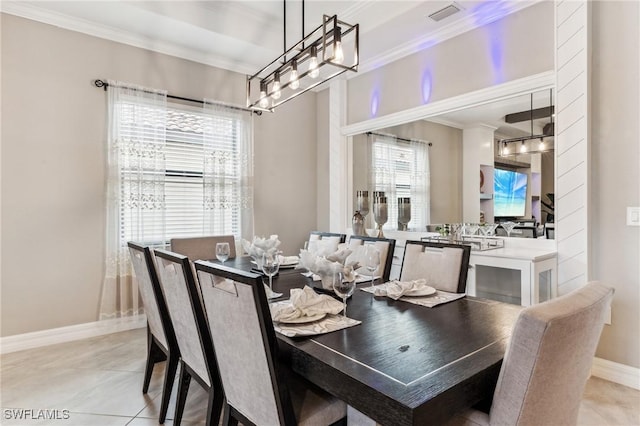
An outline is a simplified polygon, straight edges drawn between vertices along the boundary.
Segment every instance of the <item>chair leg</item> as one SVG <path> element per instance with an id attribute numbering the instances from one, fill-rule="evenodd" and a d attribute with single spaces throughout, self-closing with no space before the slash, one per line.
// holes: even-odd
<path id="1" fill-rule="evenodd" d="M 215 390 L 211 386 L 208 391 L 208 398 L 207 419 L 206 424 L 210 426 L 218 426 L 220 419 L 224 401 L 223 394 L 220 390 Z"/>
<path id="2" fill-rule="evenodd" d="M 232 417 L 231 412 L 231 408 L 229 404 L 225 402 L 224 405 L 223 420 L 222 425 L 225 426 L 237 426 L 238 424 L 238 420 Z"/>
<path id="3" fill-rule="evenodd" d="M 176 405 L 174 420 L 174 425 L 179 426 L 181 422 L 187 395 L 191 379 L 191 376 L 187 370 L 185 364 L 181 359 L 180 364 L 180 372 L 178 388 L 177 392 Z"/>
<path id="4" fill-rule="evenodd" d="M 155 343 L 149 327 L 147 323 L 147 359 L 142 392 L 145 394 L 147 393 L 150 382 L 151 377 L 155 363 L 154 357 L 155 349 Z"/>
<path id="5" fill-rule="evenodd" d="M 166 418 L 168 407 L 177 369 L 179 357 L 175 355 L 171 356 L 171 355 L 167 357 L 167 362 L 165 368 L 165 374 L 162 398 L 161 403 L 159 418 L 159 423 L 163 424 Z"/>

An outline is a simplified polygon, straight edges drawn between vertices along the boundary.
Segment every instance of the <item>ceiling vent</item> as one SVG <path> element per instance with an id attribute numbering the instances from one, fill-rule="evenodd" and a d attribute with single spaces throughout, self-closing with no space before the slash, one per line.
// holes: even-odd
<path id="1" fill-rule="evenodd" d="M 453 3 L 444 8 L 433 13 L 427 16 L 437 22 L 438 22 L 460 11 L 461 7 Z"/>

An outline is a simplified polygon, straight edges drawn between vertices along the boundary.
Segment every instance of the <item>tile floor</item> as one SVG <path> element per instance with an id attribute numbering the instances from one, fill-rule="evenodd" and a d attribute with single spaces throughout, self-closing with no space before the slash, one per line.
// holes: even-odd
<path id="1" fill-rule="evenodd" d="M 141 393 L 146 349 L 146 333 L 143 328 L 89 339 L 7 354 L 0 357 L 0 404 L 2 408 L 0 425 L 18 425 L 141 426 L 156 425 L 162 382 L 160 367 L 156 367 L 147 396 Z M 631 426 L 640 424 L 640 391 L 629 388 L 596 378 L 591 378 L 587 385 L 580 411 L 579 424 L 587 426 L 618 425 Z M 189 426 L 203 424 L 206 410 L 206 394 L 198 384 L 192 381 L 186 405 L 182 425 Z M 57 412 L 58 417 L 68 417 L 60 420 L 18 420 L 12 417 L 20 413 L 13 409 L 32 409 L 69 410 Z M 174 392 L 165 425 L 172 425 L 175 396 Z"/>

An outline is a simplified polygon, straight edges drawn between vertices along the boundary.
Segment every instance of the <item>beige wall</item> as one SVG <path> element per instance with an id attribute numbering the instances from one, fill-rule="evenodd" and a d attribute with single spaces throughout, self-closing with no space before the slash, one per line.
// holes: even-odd
<path id="1" fill-rule="evenodd" d="M 1 47 L 2 61 L 2 236 L 2 313 L 0 334 L 4 336 L 88 322 L 97 320 L 103 270 L 104 247 L 105 137 L 106 94 L 91 83 L 96 78 L 120 80 L 168 90 L 172 94 L 200 99 L 204 97 L 237 104 L 244 103 L 245 76 L 184 60 L 112 42 L 3 14 Z M 255 219 L 255 232 L 262 235 L 279 233 L 286 253 L 296 253 L 307 232 L 316 227 L 315 94 L 307 93 L 273 114 L 255 118 L 256 207 L 266 212 Z"/>
<path id="2" fill-rule="evenodd" d="M 385 115 L 509 81 L 554 69 L 553 47 L 554 43 L 553 9 L 551 2 L 541 2 L 490 24 L 463 34 L 377 69 L 349 80 L 348 89 L 348 124 L 354 123 Z M 372 99 L 377 96 L 379 108 L 373 113 Z"/>
<path id="3" fill-rule="evenodd" d="M 640 4 L 636 2 L 597 1 L 593 3 L 592 63 L 593 67 L 591 104 L 592 110 L 591 185 L 589 217 L 590 221 L 592 250 L 591 278 L 610 283 L 616 290 L 612 306 L 612 326 L 605 326 L 597 353 L 599 357 L 640 369 L 640 227 L 626 226 L 626 206 L 640 206 L 640 85 L 640 44 Z"/>

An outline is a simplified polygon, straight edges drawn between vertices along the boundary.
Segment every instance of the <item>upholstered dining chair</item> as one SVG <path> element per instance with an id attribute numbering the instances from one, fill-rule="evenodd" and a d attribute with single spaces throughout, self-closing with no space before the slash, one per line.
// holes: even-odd
<path id="1" fill-rule="evenodd" d="M 131 259 L 147 319 L 147 356 L 142 393 L 147 393 L 155 364 L 166 360 L 165 373 L 159 416 L 159 424 L 164 423 L 180 356 L 179 350 L 173 326 L 171 322 L 164 297 L 158 279 L 153 252 L 149 247 L 133 242 L 128 242 Z"/>
<path id="2" fill-rule="evenodd" d="M 180 372 L 175 413 L 174 424 L 179 425 L 181 421 L 191 378 L 195 379 L 209 394 L 208 402 L 206 424 L 218 426 L 224 397 L 218 369 L 213 361 L 214 357 L 213 346 L 208 328 L 202 303 L 189 258 L 185 256 L 163 250 L 155 250 L 158 275 L 160 284 L 164 293 L 169 313 L 175 332 L 181 356 L 180 363 Z"/>
<path id="3" fill-rule="evenodd" d="M 427 280 L 427 285 L 443 291 L 455 293 L 465 293 L 469 263 L 471 247 L 467 245 L 422 241 L 415 241 L 407 240 L 400 276 L 400 281 L 410 281 L 416 279 L 423 278 Z"/>
<path id="4" fill-rule="evenodd" d="M 171 247 L 171 251 L 188 257 L 191 261 L 200 260 L 210 260 L 216 258 L 216 243 L 225 242 L 229 243 L 230 249 L 229 259 L 232 259 L 236 257 L 235 237 L 232 235 L 222 235 L 220 236 L 211 236 L 187 238 L 172 238 L 170 241 Z"/>
<path id="5" fill-rule="evenodd" d="M 374 237 L 358 236 L 352 235 L 349 240 L 349 247 L 354 251 L 368 243 L 374 244 L 380 253 L 380 264 L 378 268 L 374 273 L 375 276 L 381 276 L 384 281 L 388 281 L 390 275 L 393 257 L 396 243 L 395 239 L 379 238 Z M 353 257 L 360 262 L 360 268 L 357 270 L 369 274 L 370 272 L 366 270 L 364 260 L 359 258 L 359 252 L 354 252 Z"/>
<path id="6" fill-rule="evenodd" d="M 573 425 L 577 423 L 579 407 L 599 339 L 603 328 L 606 312 L 611 303 L 614 289 L 598 282 L 591 282 L 568 294 L 522 310 L 515 324 L 501 368 L 489 414 L 474 410 L 469 410 L 458 415 L 450 421 L 448 425 Z"/>
<path id="7" fill-rule="evenodd" d="M 345 421 L 347 404 L 325 393 L 290 370 L 279 361 L 277 341 L 264 288 L 260 275 L 209 262 L 195 261 L 195 267 L 214 345 L 215 355 L 225 393 L 224 425 L 236 424 L 273 425 L 327 425 Z"/>

